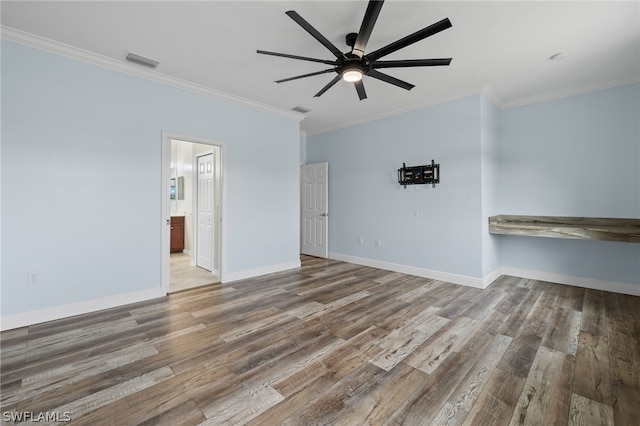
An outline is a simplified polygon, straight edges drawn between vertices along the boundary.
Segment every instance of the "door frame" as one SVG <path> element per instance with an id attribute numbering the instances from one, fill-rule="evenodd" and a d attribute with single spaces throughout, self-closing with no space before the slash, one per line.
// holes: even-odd
<path id="1" fill-rule="evenodd" d="M 226 223 L 224 219 L 226 215 L 226 166 L 225 162 L 226 142 L 172 132 L 162 131 L 161 171 L 161 248 L 159 253 L 161 260 L 161 291 L 165 294 L 169 294 L 170 272 L 170 220 L 171 216 L 170 193 L 171 140 L 175 140 L 208 145 L 219 148 L 220 180 L 220 194 L 219 233 L 218 244 L 215 248 L 218 257 L 219 271 L 218 277 L 220 282 L 224 282 L 224 277 L 226 273 Z"/>

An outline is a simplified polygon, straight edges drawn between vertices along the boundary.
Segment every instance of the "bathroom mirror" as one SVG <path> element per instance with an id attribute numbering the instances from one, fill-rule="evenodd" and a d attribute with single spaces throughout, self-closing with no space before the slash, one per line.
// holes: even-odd
<path id="1" fill-rule="evenodd" d="M 180 200 L 184 200 L 184 176 L 178 176 L 177 179 L 175 190 L 175 199 Z"/>
<path id="2" fill-rule="evenodd" d="M 179 176 L 176 178 L 170 178 L 170 200 L 184 200 L 184 176 Z"/>

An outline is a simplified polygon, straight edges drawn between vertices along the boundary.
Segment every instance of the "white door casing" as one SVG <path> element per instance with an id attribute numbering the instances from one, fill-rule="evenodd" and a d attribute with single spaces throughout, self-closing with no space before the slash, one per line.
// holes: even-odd
<path id="1" fill-rule="evenodd" d="M 197 160 L 197 212 L 196 261 L 196 265 L 212 272 L 213 266 L 214 246 L 213 242 L 214 222 L 214 202 L 215 198 L 214 189 L 214 154 L 208 154 L 203 156 L 199 156 Z"/>
<path id="2" fill-rule="evenodd" d="M 301 253 L 317 257 L 328 258 L 328 252 L 328 163 L 320 163 L 316 164 L 302 165 L 302 186 L 301 227 Z"/>
<path id="3" fill-rule="evenodd" d="M 215 156 L 216 185 L 218 209 L 217 222 L 218 220 L 218 228 L 214 233 L 218 235 L 214 242 L 215 246 L 212 252 L 215 254 L 214 263 L 220 282 L 226 283 L 226 219 L 226 183 L 225 174 L 226 142 L 218 140 L 213 140 L 196 136 L 162 131 L 161 190 L 162 195 L 161 212 L 161 246 L 158 253 L 161 260 L 161 285 L 162 293 L 167 294 L 170 288 L 170 223 L 171 211 L 170 207 L 171 145 L 172 140 L 208 145 L 214 147 Z"/>

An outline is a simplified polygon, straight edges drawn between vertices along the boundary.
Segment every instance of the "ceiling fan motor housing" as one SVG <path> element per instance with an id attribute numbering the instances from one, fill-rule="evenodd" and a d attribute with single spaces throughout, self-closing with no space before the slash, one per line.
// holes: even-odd
<path id="1" fill-rule="evenodd" d="M 338 65 L 336 66 L 336 70 L 340 75 L 347 71 L 360 71 L 364 76 L 369 72 L 371 63 L 366 57 L 361 58 L 356 55 L 351 53 L 345 53 L 346 59 L 338 60 Z"/>

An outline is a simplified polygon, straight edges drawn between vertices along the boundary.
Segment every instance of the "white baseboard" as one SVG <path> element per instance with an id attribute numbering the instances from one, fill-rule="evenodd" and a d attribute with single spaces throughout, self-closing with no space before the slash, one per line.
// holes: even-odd
<path id="1" fill-rule="evenodd" d="M 503 275 L 513 276 L 618 293 L 640 296 L 640 285 L 636 284 L 607 281 L 583 277 L 509 267 L 500 267 L 482 279 L 387 262 L 335 253 L 328 253 L 331 259 L 397 272 L 483 289 L 487 287 L 496 279 Z M 23 313 L 7 315 L 0 318 L 0 331 L 8 330 L 111 308 L 153 299 L 166 296 L 159 287 L 124 294 L 37 310 Z M 253 269 L 225 274 L 225 282 L 230 282 L 301 267 L 300 261 L 296 260 Z"/>
<path id="2" fill-rule="evenodd" d="M 555 273 L 517 268 L 509 267 L 500 267 L 500 275 L 507 275 L 530 279 L 580 287 L 638 296 L 640 296 L 640 284 L 635 284 L 601 280 L 590 278 Z"/>
<path id="3" fill-rule="evenodd" d="M 385 270 L 434 279 L 467 286 L 484 289 L 501 276 L 506 275 L 555 283 L 611 292 L 640 296 L 640 285 L 636 284 L 608 281 L 576 276 L 508 267 L 500 267 L 481 279 L 472 277 L 398 264 L 336 253 L 329 253 L 329 258 L 350 263 L 373 267 Z"/>
<path id="4" fill-rule="evenodd" d="M 335 253 L 329 253 L 329 258 L 355 264 L 396 272 L 453 283 L 483 289 L 487 286 L 484 279 L 460 275 L 399 264 L 376 260 Z"/>
<path id="5" fill-rule="evenodd" d="M 160 287 L 158 287 L 134 292 L 74 303 L 22 313 L 3 316 L 0 319 L 0 330 L 7 330 L 36 324 L 83 314 L 153 299 L 165 296 L 162 292 Z"/>
<path id="6" fill-rule="evenodd" d="M 486 288 L 502 275 L 504 275 L 501 268 L 500 267 L 495 270 L 483 278 L 483 282 L 484 286 L 483 288 Z"/>
<path id="7" fill-rule="evenodd" d="M 298 259 L 292 261 L 255 268 L 247 270 L 232 272 L 225 272 L 224 274 L 222 283 L 227 283 L 273 273 L 280 272 L 301 267 L 301 261 Z"/>

